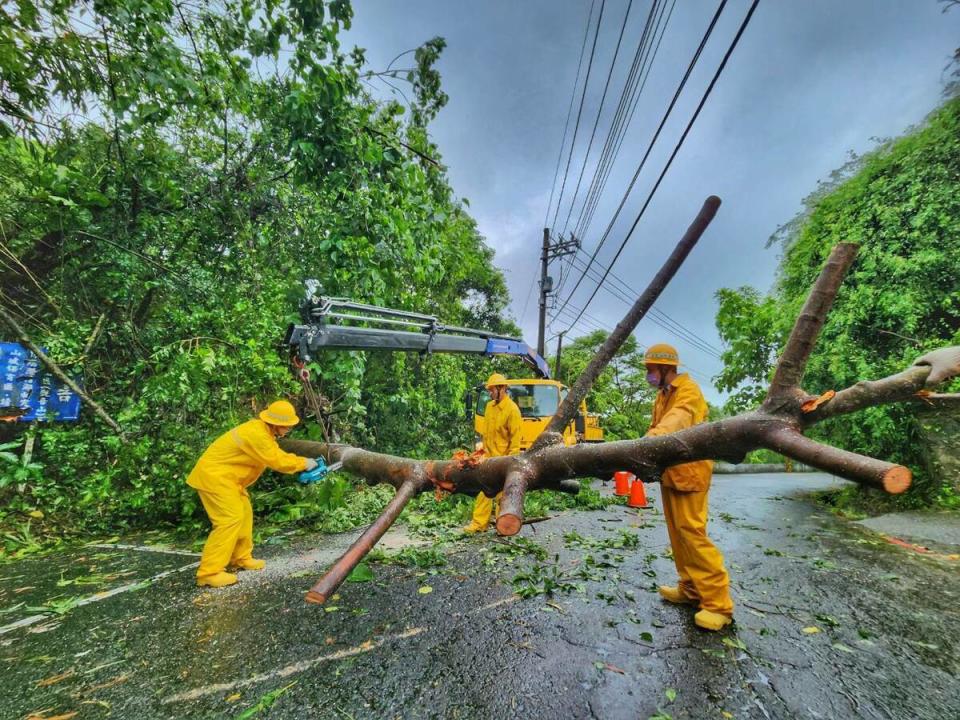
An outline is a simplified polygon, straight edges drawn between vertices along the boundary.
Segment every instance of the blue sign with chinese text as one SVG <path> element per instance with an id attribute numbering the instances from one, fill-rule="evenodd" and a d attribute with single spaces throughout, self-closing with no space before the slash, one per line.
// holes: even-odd
<path id="1" fill-rule="evenodd" d="M 81 404 L 79 396 L 55 377 L 44 370 L 37 355 L 17 343 L 0 342 L 0 411 L 7 407 L 27 411 L 17 419 L 22 422 L 41 421 L 74 421 L 78 419 Z"/>

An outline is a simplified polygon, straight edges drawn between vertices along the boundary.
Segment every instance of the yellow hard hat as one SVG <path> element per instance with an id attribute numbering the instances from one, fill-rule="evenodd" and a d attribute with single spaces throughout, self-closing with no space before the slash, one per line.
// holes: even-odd
<path id="1" fill-rule="evenodd" d="M 277 426 L 296 426 L 300 421 L 293 406 L 290 402 L 283 400 L 277 400 L 270 404 L 268 408 L 259 413 L 259 418 L 266 423 Z"/>
<path id="2" fill-rule="evenodd" d="M 484 387 L 488 388 L 496 386 L 505 386 L 509 384 L 505 376 L 499 373 L 493 373 L 487 380 Z"/>
<path id="3" fill-rule="evenodd" d="M 648 348 L 644 356 L 644 364 L 655 364 L 673 366 L 679 366 L 679 358 L 677 350 L 671 345 L 663 343 L 659 343 L 653 345 Z"/>

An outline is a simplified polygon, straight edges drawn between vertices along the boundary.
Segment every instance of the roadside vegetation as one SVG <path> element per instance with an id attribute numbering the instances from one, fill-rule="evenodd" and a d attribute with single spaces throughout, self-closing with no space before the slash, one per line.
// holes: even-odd
<path id="1" fill-rule="evenodd" d="M 287 323 L 295 321 L 306 280 L 316 280 L 327 294 L 436 315 L 448 323 L 510 332 L 505 284 L 463 198 L 455 196 L 426 126 L 447 101 L 433 67 L 445 44 L 437 38 L 407 54 L 393 80 L 406 84 L 410 105 L 378 101 L 370 87 L 385 69 L 369 67 L 361 50 L 342 49 L 338 34 L 351 23 L 349 2 L 276 3 L 248 0 L 186 6 L 163 1 L 98 3 L 34 1 L 2 10 L 0 72 L 5 82 L 0 119 L 0 304 L 123 427 L 126 444 L 88 411 L 79 422 L 39 426 L 31 460 L 23 463 L 24 426 L 0 423 L 0 527 L 4 528 L 3 553 L 16 553 L 75 532 L 109 532 L 172 524 L 199 525 L 203 510 L 183 479 L 207 443 L 275 397 L 289 397 L 308 413 L 281 342 Z M 473 440 L 461 404 L 462 392 L 491 371 L 491 363 L 460 358 L 328 353 L 309 365 L 328 431 L 345 441 L 418 456 L 450 450 Z M 356 494 L 343 479 L 314 492 L 269 475 L 260 484 L 259 512 L 271 522 L 297 522 L 319 512 L 331 529 L 345 527 L 345 496 L 359 518 L 378 503 L 379 490 Z M 298 431 L 313 440 L 323 435 L 314 418 Z"/>
<path id="2" fill-rule="evenodd" d="M 804 384 L 809 392 L 843 389 L 862 379 L 882 378 L 908 366 L 919 356 L 936 348 L 960 343 L 960 98 L 949 100 L 919 128 L 851 161 L 805 201 L 805 210 L 776 233 L 769 242 L 783 250 L 776 284 L 768 294 L 751 287 L 720 290 L 717 326 L 727 349 L 717 387 L 732 394 L 725 409 L 733 413 L 753 406 L 761 400 L 776 359 L 812 281 L 831 248 L 838 242 L 850 241 L 862 244 L 857 262 L 845 280 L 807 369 Z M 858 414 L 854 423 L 845 418 L 821 424 L 811 435 L 849 450 L 905 465 L 916 471 L 913 489 L 902 496 L 880 496 L 857 487 L 843 492 L 834 504 L 873 510 L 895 507 L 945 506 L 960 507 L 960 489 L 955 478 L 936 477 L 927 472 L 917 408 L 904 404 L 872 408 Z"/>

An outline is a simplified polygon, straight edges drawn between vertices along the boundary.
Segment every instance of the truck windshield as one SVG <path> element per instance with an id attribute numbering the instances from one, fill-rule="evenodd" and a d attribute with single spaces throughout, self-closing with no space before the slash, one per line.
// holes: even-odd
<path id="1" fill-rule="evenodd" d="M 529 384 L 512 384 L 508 386 L 509 395 L 519 407 L 522 417 L 529 418 L 539 418 L 550 417 L 554 415 L 558 407 L 560 399 L 557 386 L 551 385 Z M 483 416 L 486 406 L 490 399 L 489 393 L 484 389 L 479 394 L 476 411 L 478 415 Z"/>

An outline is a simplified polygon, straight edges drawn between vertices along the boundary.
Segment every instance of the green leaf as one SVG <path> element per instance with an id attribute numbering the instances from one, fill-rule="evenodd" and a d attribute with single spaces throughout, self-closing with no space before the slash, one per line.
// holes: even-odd
<path id="1" fill-rule="evenodd" d="M 281 696 L 299 681 L 294 681 L 287 685 L 269 692 L 263 695 L 256 704 L 247 709 L 237 716 L 236 720 L 249 720 L 263 711 L 269 709 L 277 700 Z"/>
<path id="2" fill-rule="evenodd" d="M 738 638 L 728 637 L 722 637 L 722 643 L 727 646 L 733 648 L 745 651 L 747 650 L 747 646 Z"/>
<path id="3" fill-rule="evenodd" d="M 347 577 L 347 581 L 357 583 L 368 582 L 374 580 L 374 573 L 365 562 L 361 562 L 355 567 Z"/>
<path id="4" fill-rule="evenodd" d="M 83 198 L 84 202 L 89 205 L 95 205 L 102 208 L 110 207 L 111 202 L 109 197 L 100 192 L 93 190 L 89 190 L 84 193 Z"/>

